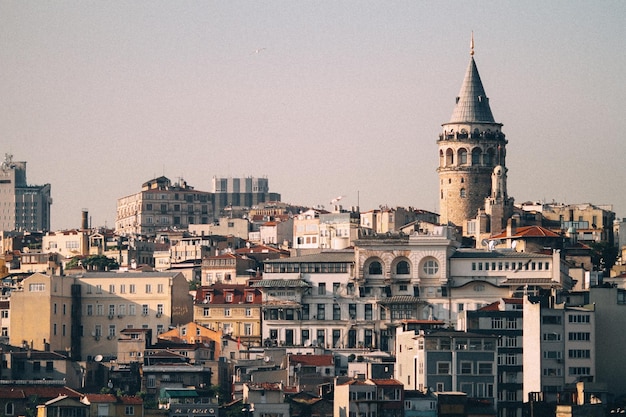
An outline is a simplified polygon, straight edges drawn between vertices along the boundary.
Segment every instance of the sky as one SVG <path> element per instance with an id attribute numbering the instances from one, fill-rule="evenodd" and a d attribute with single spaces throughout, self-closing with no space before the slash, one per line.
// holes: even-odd
<path id="1" fill-rule="evenodd" d="M 114 227 L 117 199 L 140 191 L 143 182 L 163 175 L 175 182 L 182 178 L 197 190 L 210 191 L 212 177 L 268 177 L 271 192 L 281 193 L 283 202 L 331 208 L 330 200 L 343 195 L 342 206 L 371 210 L 382 205 L 412 207 L 438 212 L 437 136 L 450 117 L 469 61 L 470 37 L 474 33 L 475 59 L 494 117 L 507 137 L 508 193 L 517 201 L 612 204 L 618 218 L 626 217 L 626 162 L 626 47 L 626 2 L 620 1 L 160 1 L 56 1 L 0 0 L 0 160 L 7 152 L 16 161 L 27 161 L 27 180 L 31 185 L 52 184 L 51 229 L 80 228 L 82 210 L 88 209 L 92 226 Z"/>

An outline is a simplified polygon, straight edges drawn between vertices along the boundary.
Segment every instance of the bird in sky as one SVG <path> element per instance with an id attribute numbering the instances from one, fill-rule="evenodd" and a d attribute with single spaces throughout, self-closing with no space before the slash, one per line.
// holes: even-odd
<path id="1" fill-rule="evenodd" d="M 256 49 L 253 53 L 252 51 L 251 55 L 258 54 L 262 51 L 267 49 L 265 48 L 260 48 Z"/>

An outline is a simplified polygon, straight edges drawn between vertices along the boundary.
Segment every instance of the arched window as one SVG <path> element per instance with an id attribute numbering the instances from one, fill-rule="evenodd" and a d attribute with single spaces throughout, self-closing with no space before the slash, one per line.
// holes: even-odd
<path id="1" fill-rule="evenodd" d="M 424 262 L 423 267 L 423 272 L 427 275 L 435 275 L 438 273 L 439 267 L 437 260 L 433 259 L 429 259 Z"/>
<path id="2" fill-rule="evenodd" d="M 396 266 L 396 274 L 400 275 L 404 274 L 405 275 L 410 274 L 410 266 L 408 262 L 406 261 L 400 261 Z"/>
<path id="3" fill-rule="evenodd" d="M 461 188 L 460 191 L 460 197 L 462 198 L 466 198 L 466 190 L 465 188 Z"/>
<path id="4" fill-rule="evenodd" d="M 370 263 L 369 268 L 368 270 L 370 275 L 381 275 L 382 273 L 382 267 L 381 263 L 377 261 L 374 261 Z"/>
<path id="5" fill-rule="evenodd" d="M 5 406 L 5 415 L 13 415 L 14 413 L 14 406 L 13 402 L 7 402 Z"/>
<path id="6" fill-rule="evenodd" d="M 445 166 L 445 162 L 443 150 L 440 150 L 439 154 L 440 162 L 440 167 L 444 167 Z"/>
<path id="7" fill-rule="evenodd" d="M 480 165 L 481 157 L 482 152 L 480 148 L 476 148 L 472 150 L 472 165 Z"/>
<path id="8" fill-rule="evenodd" d="M 484 155 L 484 165 L 489 166 L 493 166 L 494 164 L 494 157 L 495 153 L 493 149 L 489 149 Z"/>
<path id="9" fill-rule="evenodd" d="M 465 148 L 461 148 L 458 152 L 458 161 L 459 165 L 463 165 L 467 164 L 467 151 Z"/>
<path id="10" fill-rule="evenodd" d="M 454 163 L 454 153 L 452 149 L 447 149 L 446 152 L 446 166 L 452 166 Z"/>

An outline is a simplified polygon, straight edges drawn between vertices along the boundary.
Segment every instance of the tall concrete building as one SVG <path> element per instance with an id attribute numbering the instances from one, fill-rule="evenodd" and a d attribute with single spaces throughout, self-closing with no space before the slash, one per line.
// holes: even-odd
<path id="1" fill-rule="evenodd" d="M 443 130 L 437 142 L 439 149 L 439 164 L 438 171 L 440 183 L 440 214 L 442 223 L 451 223 L 465 229 L 465 222 L 469 219 L 475 218 L 479 209 L 485 206 L 485 198 L 498 197 L 506 199 L 506 166 L 505 161 L 507 140 L 501 130 L 502 124 L 495 121 L 474 59 L 473 39 L 472 38 L 470 60 L 459 95 L 456 99 L 456 105 L 449 122 L 442 124 Z M 500 181 L 497 190 L 492 190 L 492 175 L 496 171 Z"/>
<path id="2" fill-rule="evenodd" d="M 281 197 L 279 193 L 269 193 L 269 182 L 267 178 L 247 177 L 243 178 L 223 177 L 213 177 L 212 182 L 214 197 L 214 203 L 216 220 L 220 216 L 225 208 L 242 207 L 246 207 L 250 208 L 261 203 L 266 203 L 272 201 L 280 201 Z"/>
<path id="3" fill-rule="evenodd" d="M 40 185 L 28 185 L 26 178 L 26 162 L 13 162 L 11 154 L 5 154 L 5 158 L 0 167 L 0 230 L 7 231 L 50 231 L 50 207 L 52 203 L 50 184 Z"/>

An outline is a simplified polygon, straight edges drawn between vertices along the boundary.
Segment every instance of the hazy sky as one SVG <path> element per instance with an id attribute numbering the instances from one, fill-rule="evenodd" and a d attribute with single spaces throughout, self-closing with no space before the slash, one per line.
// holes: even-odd
<path id="1" fill-rule="evenodd" d="M 344 207 L 360 204 L 361 210 L 400 205 L 438 211 L 437 140 L 442 124 L 450 119 L 469 59 L 470 33 L 475 31 L 475 59 L 495 117 L 508 137 L 508 191 L 517 201 L 540 200 L 574 203 L 613 204 L 618 217 L 626 216 L 626 79 L 626 1 L 241 1 L 0 1 L 0 157 L 10 152 L 16 161 L 27 161 L 29 184 L 52 184 L 52 229 L 80 227 L 81 210 L 88 208 L 93 226 L 114 226 L 117 198 L 138 192 L 142 183 L 162 174 L 175 181 L 181 177 L 198 190 L 211 191 L 212 176 L 268 176 L 271 191 L 281 193 L 283 202 L 330 207 L 330 200 L 342 194 Z"/>

